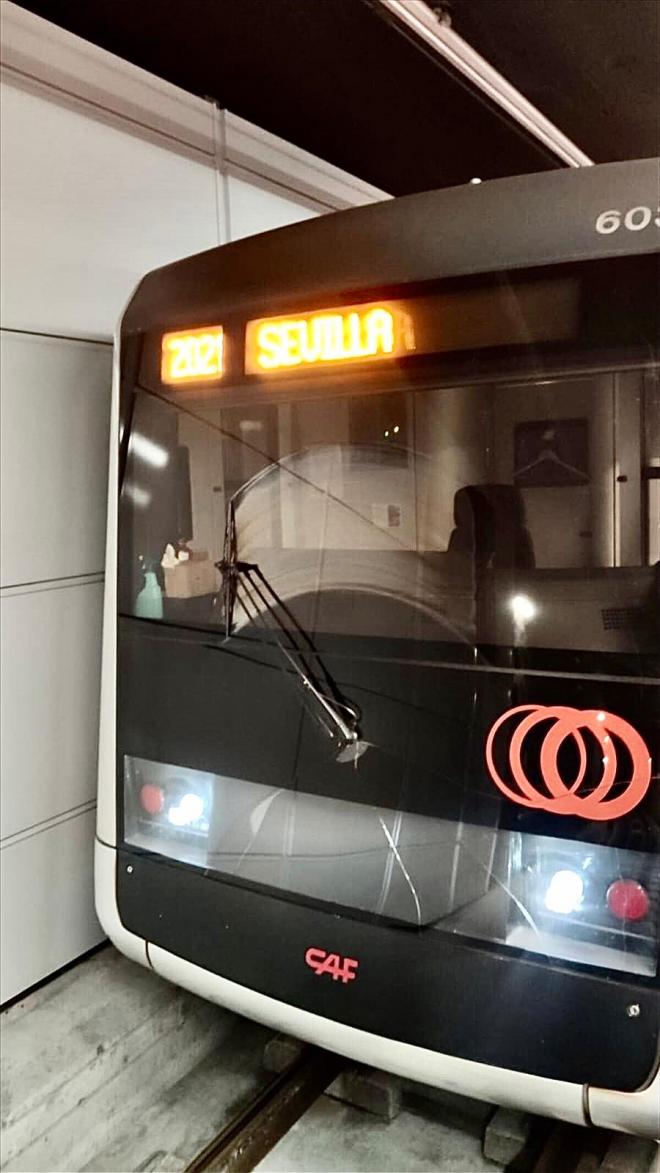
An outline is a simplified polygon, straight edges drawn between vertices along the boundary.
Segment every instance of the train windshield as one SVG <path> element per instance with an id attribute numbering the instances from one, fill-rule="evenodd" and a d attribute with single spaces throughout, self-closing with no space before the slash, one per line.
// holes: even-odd
<path id="1" fill-rule="evenodd" d="M 347 364 L 330 379 L 311 369 L 270 383 L 246 379 L 199 390 L 136 382 L 120 505 L 119 611 L 119 746 L 125 842 L 226 879 L 412 930 L 460 934 L 477 942 L 647 976 L 656 973 L 660 914 L 659 662 L 660 658 L 660 386 L 653 339 L 645 329 L 633 346 L 583 340 L 590 309 L 564 287 L 554 329 L 551 298 L 539 311 L 515 296 L 512 335 L 488 325 L 488 298 L 479 304 L 486 342 L 456 348 L 461 361 L 399 362 L 395 370 Z"/>

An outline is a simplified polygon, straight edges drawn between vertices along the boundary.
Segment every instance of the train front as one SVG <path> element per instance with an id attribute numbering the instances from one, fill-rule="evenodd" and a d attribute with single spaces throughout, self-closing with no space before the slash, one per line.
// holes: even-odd
<path id="1" fill-rule="evenodd" d="M 97 879 L 99 914 L 118 947 L 172 979 L 253 1017 L 377 1066 L 474 1095 L 653 1135 L 657 1129 L 659 872 L 660 402 L 657 361 L 657 229 L 644 202 L 614 168 L 602 187 L 580 188 L 592 239 L 581 249 L 546 242 L 537 255 L 514 221 L 488 273 L 447 243 L 451 216 L 470 202 L 483 235 L 487 190 L 439 193 L 329 218 L 220 249 L 153 274 L 138 291 L 124 321 L 116 410 L 117 541 L 111 496 Z M 542 207 L 553 176 L 528 177 L 518 198 Z M 620 207 L 617 229 L 593 227 L 615 198 Z M 568 193 L 586 178 L 562 174 Z M 427 223 L 433 208 L 446 236 Z"/>

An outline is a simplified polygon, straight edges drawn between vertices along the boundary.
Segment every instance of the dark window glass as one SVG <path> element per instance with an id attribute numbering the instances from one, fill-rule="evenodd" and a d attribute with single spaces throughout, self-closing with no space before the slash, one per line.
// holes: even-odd
<path id="1" fill-rule="evenodd" d="M 143 571 L 155 574 L 163 620 L 225 624 L 218 562 L 222 560 L 228 511 L 233 514 L 237 559 L 255 564 L 306 629 L 350 635 L 444 640 L 472 645 L 646 653 L 658 648 L 658 478 L 658 382 L 637 372 L 607 372 L 589 377 L 305 400 L 303 389 L 294 401 L 271 406 L 188 406 L 185 412 L 148 395 L 139 397 L 134 416 L 122 502 L 121 609 L 129 615 L 149 607 Z M 234 599 L 232 625 L 244 626 L 251 608 L 244 589 Z M 187 561 L 161 565 L 168 544 Z"/>

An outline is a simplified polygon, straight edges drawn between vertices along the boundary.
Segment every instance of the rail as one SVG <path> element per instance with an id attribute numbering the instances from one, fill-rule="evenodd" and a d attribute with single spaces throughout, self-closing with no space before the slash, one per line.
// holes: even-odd
<path id="1" fill-rule="evenodd" d="M 311 1046 L 305 1048 L 292 1065 L 275 1077 L 235 1119 L 229 1122 L 187 1166 L 186 1173 L 250 1173 L 263 1158 L 330 1085 L 346 1064 L 343 1058 Z"/>

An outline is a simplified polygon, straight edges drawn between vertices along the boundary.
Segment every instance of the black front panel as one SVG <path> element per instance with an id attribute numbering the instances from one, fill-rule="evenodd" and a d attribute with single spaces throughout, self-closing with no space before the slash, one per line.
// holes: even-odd
<path id="1" fill-rule="evenodd" d="M 124 799 L 125 837 L 132 846 L 229 876 L 234 883 L 280 890 L 316 907 L 332 907 L 346 916 L 432 930 L 437 958 L 442 958 L 448 936 L 459 935 L 546 955 L 546 966 L 570 959 L 642 981 L 655 974 L 660 894 L 652 804 L 613 821 L 559 815 L 506 800 L 487 772 L 485 736 L 503 713 L 532 702 L 551 711 L 558 705 L 579 713 L 592 706 L 617 715 L 653 744 L 657 719 L 656 691 L 633 676 L 599 679 L 583 669 L 611 667 L 605 656 L 575 654 L 575 678 L 552 671 L 549 653 L 527 651 L 520 669 L 449 662 L 457 648 L 427 641 L 417 659 L 401 639 L 359 640 L 326 635 L 316 642 L 339 690 L 361 709 L 366 750 L 357 760 L 338 760 L 336 746 L 318 721 L 294 670 L 282 668 L 280 649 L 247 635 L 227 642 L 219 635 L 124 618 L 119 625 L 119 782 Z M 617 919 L 607 902 L 616 882 L 649 904 L 636 919 Z M 538 774 L 539 740 L 550 721 L 529 735 L 528 769 L 543 790 Z M 572 908 L 570 884 L 585 886 Z M 416 939 L 409 941 L 411 969 L 416 965 Z"/>
<path id="2" fill-rule="evenodd" d="M 486 770 L 486 736 L 501 714 L 527 704 L 615 713 L 640 732 L 648 745 L 657 746 L 659 690 L 650 681 L 659 664 L 656 656 L 633 657 L 626 673 L 626 658 L 573 653 L 574 672 L 565 676 L 554 670 L 551 653 L 527 649 L 516 668 L 511 666 L 512 653 L 489 648 L 491 664 L 472 665 L 453 644 L 429 641 L 411 646 L 399 638 L 359 639 L 325 633 L 315 644 L 339 689 L 362 713 L 361 735 L 370 748 L 356 761 L 337 762 L 336 747 L 317 719 L 315 705 L 306 702 L 304 687 L 272 641 L 245 634 L 228 642 L 215 631 L 193 631 L 121 617 L 119 623 L 118 663 L 121 685 L 118 714 L 119 744 L 123 755 L 243 781 L 370 807 L 399 808 L 429 817 L 642 852 L 658 850 L 652 791 L 641 806 L 613 823 L 564 816 L 506 801 Z M 538 779 L 538 733 L 530 748 L 530 774 Z M 122 798 L 125 765 L 118 763 Z M 607 672 L 612 665 L 620 669 L 616 677 Z"/>
<path id="3" fill-rule="evenodd" d="M 130 931 L 209 971 L 289 1004 L 378 1035 L 487 1064 L 551 1078 L 630 1091 L 642 1085 L 653 1069 L 658 1031 L 658 1001 L 653 992 L 625 982 L 612 983 L 590 975 L 522 960 L 445 940 L 440 951 L 433 932 L 403 931 L 336 917 L 333 913 L 235 887 L 180 867 L 121 851 L 118 857 L 118 899 L 122 921 Z M 358 963 L 346 981 L 330 972 L 318 973 L 305 961 L 310 948 L 338 956 L 340 968 L 347 958 Z M 639 1005 L 639 1015 L 630 1015 L 628 1007 Z"/>

